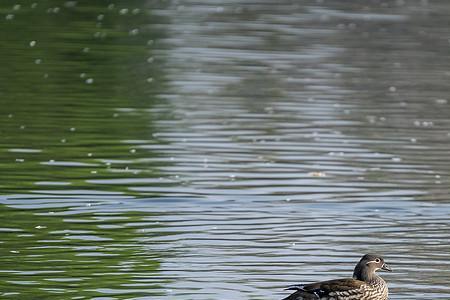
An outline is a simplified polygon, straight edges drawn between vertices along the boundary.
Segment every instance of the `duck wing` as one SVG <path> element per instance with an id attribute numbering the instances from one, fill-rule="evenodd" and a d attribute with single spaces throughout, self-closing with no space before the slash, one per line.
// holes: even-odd
<path id="1" fill-rule="evenodd" d="M 348 295 L 346 296 L 355 295 L 361 292 L 361 286 L 365 284 L 363 281 L 356 280 L 352 278 L 346 278 L 342 279 L 338 279 L 320 282 L 304 285 L 297 285 L 291 286 L 286 289 L 291 290 L 295 290 L 295 292 L 289 296 L 282 300 L 316 300 L 321 299 L 324 297 L 343 295 Z"/>

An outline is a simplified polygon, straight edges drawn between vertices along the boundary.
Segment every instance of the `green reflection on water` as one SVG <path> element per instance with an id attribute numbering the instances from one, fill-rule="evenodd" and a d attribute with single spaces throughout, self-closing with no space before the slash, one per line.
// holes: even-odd
<path id="1" fill-rule="evenodd" d="M 62 7 L 60 1 L 39 2 L 34 8 L 29 4 L 14 8 L 14 2 L 2 2 L 3 15 L 15 15 L 11 20 L 1 19 L 2 33 L 5 38 L 0 40 L 0 53 L 2 68 L 0 72 L 1 109 L 0 127 L 2 160 L 0 167 L 7 176 L 0 181 L 0 187 L 4 193 L 13 193 L 27 189 L 41 189 L 43 182 L 70 184 L 64 188 L 83 189 L 99 188 L 86 180 L 131 177 L 159 177 L 157 166 L 151 163 L 135 162 L 140 158 L 153 157 L 158 154 L 147 151 L 137 151 L 124 140 L 143 140 L 147 143 L 154 142 L 152 120 L 144 110 L 152 107 L 160 101 L 157 96 L 165 88 L 162 64 L 163 57 L 154 55 L 155 48 L 164 32 L 152 25 L 164 23 L 163 19 L 152 14 L 152 10 L 143 6 L 144 1 L 126 1 L 127 6 L 118 4 L 110 6 L 105 1 L 88 1 L 68 2 Z M 129 193 L 128 189 L 115 185 L 101 188 Z"/>
<path id="2" fill-rule="evenodd" d="M 157 96 L 165 89 L 162 57 L 154 54 L 159 39 L 166 35 L 158 25 L 166 21 L 154 15 L 151 8 L 144 6 L 145 1 L 119 1 L 113 6 L 104 1 L 37 1 L 18 4 L 14 1 L 1 1 L 0 6 L 0 24 L 3 37 L 0 41 L 0 137 L 1 169 L 0 190 L 3 195 L 23 194 L 40 191 L 42 200 L 48 193 L 73 191 L 73 198 L 61 198 L 61 202 L 76 201 L 77 191 L 84 191 L 86 197 L 90 191 L 117 192 L 122 195 L 135 197 L 141 195 L 129 190 L 130 184 L 97 184 L 89 180 L 159 178 L 158 164 L 142 158 L 156 158 L 158 154 L 149 150 L 141 151 L 126 141 L 133 140 L 155 143 L 153 121 L 145 111 L 160 102 Z M 144 236 L 139 227 L 126 225 L 147 220 L 143 227 L 157 237 L 159 228 L 147 224 L 152 217 L 149 213 L 124 211 L 112 216 L 81 212 L 70 217 L 64 216 L 65 209 L 55 208 L 44 210 L 38 202 L 32 210 L 23 210 L 0 205 L 1 228 L 0 287 L 2 298 L 21 299 L 86 299 L 102 296 L 118 299 L 158 294 L 157 289 L 161 283 L 152 279 L 158 271 L 161 254 L 147 249 L 140 241 Z"/>
<path id="3" fill-rule="evenodd" d="M 157 226 L 141 221 L 150 217 L 134 212 L 122 213 L 118 215 L 99 215 L 83 214 L 62 219 L 56 210 L 52 215 L 42 215 L 6 208 L 0 205 L 0 211 L 4 225 L 0 230 L 2 234 L 2 252 L 0 256 L 1 274 L 0 286 L 2 298 L 16 299 L 20 294 L 20 299 L 41 299 L 60 294 L 65 299 L 87 299 L 108 294 L 116 299 L 158 294 L 155 290 L 162 282 L 154 279 L 159 266 L 157 254 L 143 249 L 142 245 L 135 242 L 144 238 L 144 230 L 157 230 Z M 126 227 L 124 223 L 141 222 L 141 226 Z"/>

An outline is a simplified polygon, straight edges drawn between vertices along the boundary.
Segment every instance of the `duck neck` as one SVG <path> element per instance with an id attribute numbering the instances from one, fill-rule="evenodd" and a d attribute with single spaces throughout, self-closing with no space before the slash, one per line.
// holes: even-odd
<path id="1" fill-rule="evenodd" d="M 355 269 L 353 274 L 353 278 L 371 284 L 377 283 L 381 278 L 372 270 L 371 270 L 365 266 L 363 266 L 357 265 Z"/>

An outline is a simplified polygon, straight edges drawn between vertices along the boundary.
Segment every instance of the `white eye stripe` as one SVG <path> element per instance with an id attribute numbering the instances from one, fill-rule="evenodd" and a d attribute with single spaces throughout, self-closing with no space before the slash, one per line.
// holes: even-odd
<path id="1" fill-rule="evenodd" d="M 376 260 L 369 261 L 365 264 L 374 263 L 380 263 L 381 261 L 381 260 L 377 258 Z"/>

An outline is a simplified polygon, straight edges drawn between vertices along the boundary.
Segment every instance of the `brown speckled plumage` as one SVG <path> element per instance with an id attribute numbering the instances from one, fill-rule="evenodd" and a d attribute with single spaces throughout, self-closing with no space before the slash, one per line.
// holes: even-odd
<path id="1" fill-rule="evenodd" d="M 346 278 L 320 282 L 304 285 L 297 285 L 287 288 L 290 290 L 295 290 L 295 292 L 282 300 L 388 300 L 388 288 L 385 281 L 375 273 L 378 270 L 385 270 L 390 271 L 390 268 L 385 264 L 384 259 L 380 256 L 371 254 L 367 254 L 363 256 L 354 269 L 353 278 Z"/>

